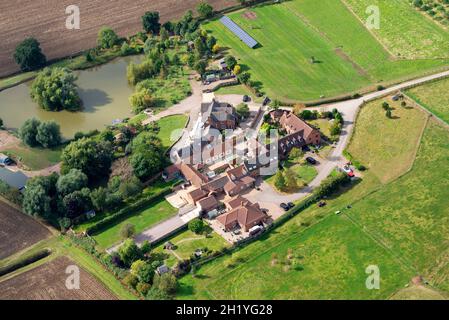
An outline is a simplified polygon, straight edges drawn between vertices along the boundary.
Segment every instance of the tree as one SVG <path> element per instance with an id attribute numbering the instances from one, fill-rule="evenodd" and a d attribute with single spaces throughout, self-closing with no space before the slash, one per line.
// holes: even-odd
<path id="1" fill-rule="evenodd" d="M 148 108 L 153 107 L 155 103 L 154 99 L 153 99 L 151 94 L 151 90 L 146 88 L 143 88 L 138 91 L 137 91 L 130 96 L 129 101 L 132 107 L 134 113 L 137 114 Z"/>
<path id="2" fill-rule="evenodd" d="M 56 189 L 55 185 L 58 178 L 57 174 L 53 174 L 45 177 L 41 176 L 32 178 L 27 181 L 22 204 L 23 210 L 27 213 L 31 215 L 40 217 L 44 218 L 48 218 L 53 214 L 52 207 L 52 199 L 56 193 Z"/>
<path id="3" fill-rule="evenodd" d="M 229 55 L 225 57 L 225 62 L 227 66 L 230 70 L 233 70 L 236 65 L 237 65 L 237 61 L 235 57 L 230 55 Z"/>
<path id="4" fill-rule="evenodd" d="M 41 123 L 40 121 L 35 118 L 32 118 L 25 121 L 19 130 L 19 136 L 22 142 L 27 145 L 31 147 L 38 145 L 38 143 L 36 139 L 37 133 L 37 129 Z"/>
<path id="5" fill-rule="evenodd" d="M 101 28 L 98 34 L 97 40 L 97 44 L 100 48 L 107 49 L 111 48 L 115 45 L 118 44 L 119 38 L 117 35 L 111 28 L 107 27 L 102 27 L 104 28 Z"/>
<path id="6" fill-rule="evenodd" d="M 15 49 L 14 58 L 16 62 L 20 67 L 21 71 L 30 71 L 38 69 L 45 66 L 46 62 L 46 56 L 41 52 L 40 43 L 36 39 L 32 38 L 27 38 L 18 45 Z"/>
<path id="7" fill-rule="evenodd" d="M 0 129 L 2 129 L 4 124 L 3 120 L 4 119 L 0 118 Z"/>
<path id="8" fill-rule="evenodd" d="M 38 74 L 31 87 L 31 98 L 42 108 L 49 111 L 59 111 L 65 109 L 72 111 L 76 111 L 80 109 L 82 102 L 79 96 L 75 82 L 77 78 L 72 71 L 66 68 L 56 67 L 52 68 L 46 68 Z"/>
<path id="9" fill-rule="evenodd" d="M 298 183 L 296 176 L 296 173 L 290 168 L 288 169 L 287 169 L 283 175 L 285 178 L 285 185 L 289 190 L 293 191 L 299 188 Z"/>
<path id="10" fill-rule="evenodd" d="M 233 72 L 235 75 L 239 75 L 241 72 L 241 67 L 240 65 L 236 65 L 233 70 Z"/>
<path id="11" fill-rule="evenodd" d="M 42 122 L 37 128 L 36 141 L 41 144 L 44 148 L 48 148 L 56 146 L 60 144 L 62 139 L 61 138 L 60 126 L 54 121 L 49 121 L 47 122 Z"/>
<path id="12" fill-rule="evenodd" d="M 299 115 L 303 112 L 302 111 L 307 107 L 304 104 L 300 103 L 296 103 L 293 107 L 293 113 L 298 116 Z"/>
<path id="13" fill-rule="evenodd" d="M 278 170 L 275 175 L 274 180 L 274 184 L 277 189 L 281 191 L 285 190 L 286 184 L 285 178 L 282 171 L 280 170 Z"/>
<path id="14" fill-rule="evenodd" d="M 153 287 L 157 288 L 164 293 L 171 296 L 175 294 L 176 293 L 177 283 L 176 277 L 172 274 L 170 273 L 166 273 L 162 275 L 155 275 L 153 279 Z"/>
<path id="15" fill-rule="evenodd" d="M 159 33 L 161 25 L 159 21 L 160 17 L 159 16 L 159 12 L 146 12 L 142 17 L 142 21 L 144 30 L 148 33 L 153 33 L 151 34 L 156 35 Z"/>
<path id="16" fill-rule="evenodd" d="M 389 106 L 388 102 L 383 102 L 382 104 L 382 108 L 386 111 L 390 109 L 390 104 Z"/>
<path id="17" fill-rule="evenodd" d="M 90 195 L 91 197 L 91 201 L 95 210 L 100 211 L 100 212 L 105 210 L 106 206 L 106 200 L 108 195 L 108 191 L 104 188 L 103 187 L 99 187 L 99 188 L 92 190 Z"/>
<path id="18" fill-rule="evenodd" d="M 244 103 L 240 103 L 236 108 L 236 111 L 239 116 L 241 119 L 245 119 L 245 118 L 249 117 L 250 113 L 250 111 L 248 105 Z"/>
<path id="19" fill-rule="evenodd" d="M 137 177 L 134 176 L 129 179 L 121 183 L 119 188 L 119 192 L 123 199 L 127 199 L 132 197 L 138 194 L 142 191 L 143 187 L 142 183 L 141 182 Z"/>
<path id="20" fill-rule="evenodd" d="M 188 227 L 189 230 L 197 234 L 201 234 L 204 230 L 204 222 L 200 219 L 197 218 L 189 222 Z"/>
<path id="21" fill-rule="evenodd" d="M 70 171 L 65 175 L 60 176 L 56 184 L 56 188 L 59 195 L 63 197 L 75 191 L 78 191 L 86 187 L 88 183 L 88 179 L 86 175 L 81 171 L 77 169 L 70 169 Z"/>
<path id="22" fill-rule="evenodd" d="M 136 290 L 141 294 L 144 296 L 146 296 L 151 287 L 152 286 L 146 283 L 140 282 L 136 285 Z"/>
<path id="23" fill-rule="evenodd" d="M 251 76 L 248 72 L 244 72 L 238 75 L 238 77 L 239 81 L 244 84 L 247 85 L 250 81 Z"/>
<path id="24" fill-rule="evenodd" d="M 392 113 L 391 109 L 387 109 L 389 110 L 386 110 L 386 117 L 391 119 L 392 117 Z"/>
<path id="25" fill-rule="evenodd" d="M 206 71 L 207 66 L 207 62 L 204 60 L 200 60 L 195 64 L 194 68 L 196 72 L 197 71 L 202 77 Z"/>
<path id="26" fill-rule="evenodd" d="M 334 121 L 334 122 L 331 126 L 329 130 L 330 130 L 330 134 L 333 136 L 337 136 L 340 135 L 342 128 L 341 123 L 336 121 Z"/>
<path id="27" fill-rule="evenodd" d="M 109 174 L 112 161 L 112 147 L 110 142 L 104 141 L 97 141 L 92 138 L 82 138 L 82 139 L 72 142 L 63 150 L 61 158 L 62 162 L 62 173 L 67 172 L 71 169 L 78 169 L 87 175 L 90 181 L 94 181 L 103 178 Z"/>
<path id="28" fill-rule="evenodd" d="M 142 254 L 139 248 L 133 240 L 129 239 L 127 239 L 119 249 L 118 251 L 120 258 L 127 267 L 130 267 L 134 261 L 136 261 L 142 258 Z"/>
<path id="29" fill-rule="evenodd" d="M 147 262 L 142 260 L 138 260 L 134 262 L 133 263 L 130 269 L 131 273 L 137 277 L 140 282 L 151 284 L 153 279 L 154 273 L 154 268 Z"/>
<path id="30" fill-rule="evenodd" d="M 120 237 L 123 239 L 127 239 L 132 238 L 135 234 L 135 227 L 134 225 L 130 223 L 127 223 L 123 225 L 120 230 Z"/>
<path id="31" fill-rule="evenodd" d="M 200 17 L 204 19 L 206 18 L 210 18 L 213 14 L 213 8 L 210 4 L 205 1 L 201 1 L 197 6 L 197 11 Z"/>
<path id="32" fill-rule="evenodd" d="M 91 209 L 90 195 L 90 191 L 88 188 L 84 188 L 78 191 L 75 191 L 67 195 L 63 199 L 63 203 L 65 211 L 65 216 L 71 219 L 75 218 L 86 212 Z"/>
<path id="33" fill-rule="evenodd" d="M 159 138 L 152 133 L 148 132 L 142 132 L 132 141 L 132 154 L 130 157 L 129 161 L 133 169 L 136 176 L 142 180 L 147 178 L 159 172 L 162 168 L 164 164 L 164 152 L 161 141 Z"/>
<path id="34" fill-rule="evenodd" d="M 161 300 L 163 301 L 172 299 L 172 297 L 166 293 L 157 288 L 153 286 L 150 289 L 147 293 L 146 298 L 149 300 Z"/>
<path id="35" fill-rule="evenodd" d="M 161 41 L 165 41 L 169 39 L 170 37 L 169 31 L 164 27 L 163 26 L 160 30 L 160 37 Z"/>

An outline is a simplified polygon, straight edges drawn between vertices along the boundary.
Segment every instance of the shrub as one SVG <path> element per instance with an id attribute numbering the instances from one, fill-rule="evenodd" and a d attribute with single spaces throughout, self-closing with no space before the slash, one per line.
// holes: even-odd
<path id="1" fill-rule="evenodd" d="M 189 230 L 197 234 L 201 234 L 204 230 L 204 222 L 200 219 L 197 218 L 189 222 L 188 227 Z"/>
<path id="2" fill-rule="evenodd" d="M 127 239 L 132 238 L 135 234 L 135 227 L 134 225 L 130 223 L 127 223 L 123 225 L 120 230 L 120 235 L 122 239 Z"/>
<path id="3" fill-rule="evenodd" d="M 46 65 L 46 59 L 45 55 L 41 52 L 40 43 L 36 39 L 32 38 L 27 38 L 18 45 L 15 50 L 14 57 L 15 61 L 20 67 L 21 71 L 29 71 L 38 69 Z"/>

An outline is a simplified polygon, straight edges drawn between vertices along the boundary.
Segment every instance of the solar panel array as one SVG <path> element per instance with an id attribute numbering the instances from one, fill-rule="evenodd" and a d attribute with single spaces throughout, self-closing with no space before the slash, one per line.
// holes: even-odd
<path id="1" fill-rule="evenodd" d="M 226 16 L 225 16 L 220 19 L 221 23 L 225 26 L 239 38 L 245 43 L 248 47 L 253 48 L 259 43 L 247 33 L 228 17 Z"/>

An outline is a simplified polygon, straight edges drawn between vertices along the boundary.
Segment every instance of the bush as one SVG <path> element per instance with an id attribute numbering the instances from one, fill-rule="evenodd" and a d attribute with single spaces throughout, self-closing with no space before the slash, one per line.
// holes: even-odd
<path id="1" fill-rule="evenodd" d="M 127 223 L 123 225 L 120 230 L 120 235 L 122 239 L 127 239 L 132 238 L 135 234 L 135 227 L 134 225 L 130 223 Z"/>
<path id="2" fill-rule="evenodd" d="M 189 230 L 197 234 L 201 234 L 204 230 L 205 224 L 204 226 L 204 222 L 200 219 L 197 218 L 189 222 L 188 227 Z"/>
<path id="3" fill-rule="evenodd" d="M 101 28 L 98 34 L 97 42 L 98 46 L 104 49 L 112 48 L 112 47 L 118 43 L 119 39 L 117 35 L 111 28 L 107 27 L 102 27 L 104 28 Z"/>

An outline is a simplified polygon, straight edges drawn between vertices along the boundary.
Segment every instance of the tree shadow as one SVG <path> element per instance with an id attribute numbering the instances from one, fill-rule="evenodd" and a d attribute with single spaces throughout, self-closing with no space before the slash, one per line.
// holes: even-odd
<path id="1" fill-rule="evenodd" d="M 97 89 L 84 89 L 80 88 L 78 91 L 79 95 L 83 102 L 83 112 L 90 113 L 95 112 L 97 108 L 108 105 L 113 101 L 108 94 L 104 91 Z"/>

